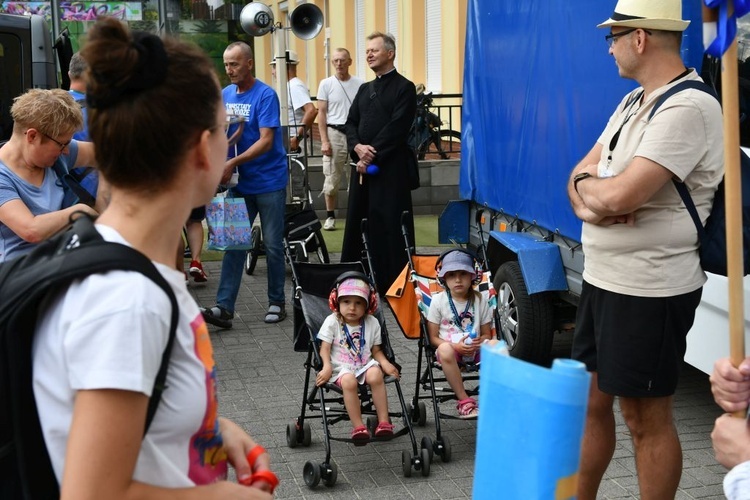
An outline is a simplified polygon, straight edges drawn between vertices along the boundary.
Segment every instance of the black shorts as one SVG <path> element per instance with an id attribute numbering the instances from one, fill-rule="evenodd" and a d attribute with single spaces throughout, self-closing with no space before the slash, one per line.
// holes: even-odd
<path id="1" fill-rule="evenodd" d="M 193 209 L 190 214 L 188 221 L 200 222 L 205 219 L 206 213 L 206 206 L 202 206 Z"/>
<path id="2" fill-rule="evenodd" d="M 606 394 L 628 397 L 661 397 L 674 395 L 686 348 L 686 336 L 693 324 L 696 310 L 700 302 L 703 288 L 685 294 L 669 297 L 639 297 L 620 294 L 600 289 L 584 281 L 577 312 L 575 332 L 571 357 L 585 363 L 589 371 L 597 372 L 599 389 Z"/>

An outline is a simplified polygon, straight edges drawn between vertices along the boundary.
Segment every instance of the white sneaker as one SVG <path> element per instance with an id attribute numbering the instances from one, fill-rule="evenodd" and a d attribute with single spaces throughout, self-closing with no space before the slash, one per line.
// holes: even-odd
<path id="1" fill-rule="evenodd" d="M 327 231 L 335 230 L 335 220 L 333 217 L 329 217 L 329 219 L 328 217 L 324 223 L 323 228 L 323 229 Z"/>

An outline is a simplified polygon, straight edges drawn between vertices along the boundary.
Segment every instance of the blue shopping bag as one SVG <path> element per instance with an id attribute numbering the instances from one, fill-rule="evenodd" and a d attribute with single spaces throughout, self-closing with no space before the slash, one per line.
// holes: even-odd
<path id="1" fill-rule="evenodd" d="M 251 246 L 251 226 L 244 198 L 240 197 L 234 198 L 225 193 L 221 193 L 213 198 L 206 208 L 206 219 L 208 227 L 208 249 L 221 251 L 232 250 L 249 250 Z"/>

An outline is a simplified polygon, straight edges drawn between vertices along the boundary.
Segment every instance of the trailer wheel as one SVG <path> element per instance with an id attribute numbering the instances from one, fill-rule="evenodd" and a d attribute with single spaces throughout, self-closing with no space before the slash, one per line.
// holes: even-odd
<path id="1" fill-rule="evenodd" d="M 521 272 L 520 266 L 517 261 L 508 261 L 501 265 L 497 272 L 493 282 L 497 294 L 499 325 L 499 337 L 507 342 L 509 350 L 512 356 L 534 363 L 544 365 L 548 364 L 551 354 L 553 335 L 553 310 L 549 297 L 543 293 L 539 294 L 529 295 Z"/>

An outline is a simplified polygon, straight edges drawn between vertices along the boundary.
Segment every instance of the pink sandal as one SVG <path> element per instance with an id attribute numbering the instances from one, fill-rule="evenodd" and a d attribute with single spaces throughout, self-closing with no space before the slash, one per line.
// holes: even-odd
<path id="1" fill-rule="evenodd" d="M 457 405 L 458 414 L 459 418 L 464 419 L 476 419 L 478 416 L 478 408 L 477 401 L 470 397 L 465 399 L 458 401 Z"/>
<path id="2" fill-rule="evenodd" d="M 357 427 L 352 430 L 351 438 L 355 446 L 362 446 L 366 444 L 370 439 L 370 433 L 365 425 Z"/>
<path id="3" fill-rule="evenodd" d="M 389 422 L 380 422 L 377 426 L 374 433 L 376 437 L 387 437 L 393 435 L 395 426 Z"/>

